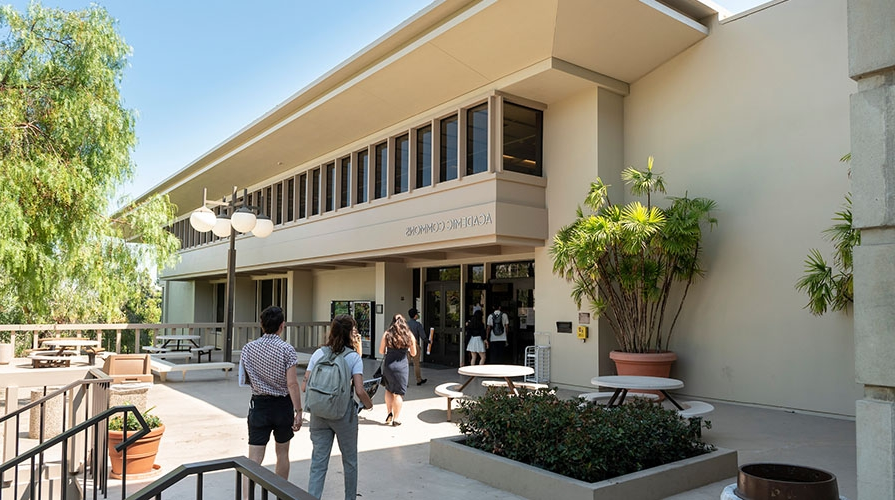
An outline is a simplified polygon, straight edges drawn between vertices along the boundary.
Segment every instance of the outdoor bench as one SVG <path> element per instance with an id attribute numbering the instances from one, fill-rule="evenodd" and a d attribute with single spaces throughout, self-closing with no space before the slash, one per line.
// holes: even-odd
<path id="1" fill-rule="evenodd" d="M 185 381 L 185 373 L 188 371 L 198 370 L 221 369 L 225 371 L 225 376 L 229 376 L 229 372 L 233 370 L 235 366 L 233 362 L 210 362 L 202 364 L 191 363 L 181 364 L 176 364 L 166 361 L 154 358 L 154 355 L 151 360 L 151 369 L 152 373 L 158 375 L 161 381 L 165 382 L 168 373 L 178 371 L 182 373 L 182 380 Z"/>
<path id="2" fill-rule="evenodd" d="M 687 402 L 681 402 L 681 406 L 685 406 L 683 410 L 678 410 L 679 415 L 684 418 L 689 418 L 706 415 L 714 410 L 714 405 L 700 401 L 689 401 Z"/>
<path id="3" fill-rule="evenodd" d="M 189 359 L 193 356 L 190 352 L 184 351 L 168 351 L 164 352 L 154 353 L 150 355 L 153 359 L 165 360 L 163 359 Z"/>
<path id="4" fill-rule="evenodd" d="M 463 399 L 467 397 L 464 393 L 451 388 L 455 386 L 459 388 L 462 384 L 454 382 L 447 382 L 449 383 L 444 383 L 436 387 L 434 391 L 437 395 L 447 398 L 447 420 L 451 422 L 452 404 L 453 399 Z"/>
<path id="5" fill-rule="evenodd" d="M 211 362 L 211 354 L 215 347 L 214 345 L 206 345 L 201 347 L 194 347 L 190 349 L 190 353 L 196 353 L 199 363 L 203 362 L 202 361 L 202 357 L 205 356 L 207 357 L 207 361 Z"/>

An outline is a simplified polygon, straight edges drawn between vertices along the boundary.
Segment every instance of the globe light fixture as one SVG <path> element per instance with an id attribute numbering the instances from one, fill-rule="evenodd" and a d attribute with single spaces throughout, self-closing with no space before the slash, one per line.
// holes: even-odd
<path id="1" fill-rule="evenodd" d="M 204 206 L 202 206 L 191 214 L 190 219 L 190 223 L 192 227 L 201 232 L 205 232 L 211 230 L 214 226 L 216 222 L 216 216 L 211 210 Z"/>
<path id="2" fill-rule="evenodd" d="M 271 234 L 273 230 L 274 225 L 271 219 L 265 215 L 258 215 L 254 228 L 251 230 L 253 235 L 260 238 L 265 238 Z"/>
<path id="3" fill-rule="evenodd" d="M 215 224 L 212 228 L 212 232 L 217 236 L 221 238 L 225 238 L 229 236 L 231 232 L 231 222 L 229 216 L 221 215 L 216 220 Z"/>
<path id="4" fill-rule="evenodd" d="M 207 199 L 207 188 L 203 192 L 203 202 L 200 208 L 194 210 L 190 217 L 190 225 L 199 232 L 206 232 L 210 230 L 217 236 L 221 238 L 229 238 L 229 244 L 226 289 L 226 314 L 224 322 L 225 337 L 224 354 L 224 360 L 229 363 L 232 359 L 235 289 L 235 280 L 236 253 L 235 246 L 236 232 L 243 233 L 251 232 L 255 237 L 264 238 L 270 235 L 273 230 L 273 224 L 270 218 L 262 213 L 263 197 L 258 206 L 252 206 L 248 204 L 247 190 L 243 190 L 243 196 L 241 200 L 237 199 L 237 189 L 234 185 L 232 196 L 229 201 L 212 201 Z M 206 205 L 226 207 L 228 213 L 217 216 Z"/>
<path id="5" fill-rule="evenodd" d="M 247 233 L 253 230 L 256 224 L 256 215 L 252 210 L 245 206 L 243 206 L 230 216 L 230 223 L 236 231 L 243 233 Z M 253 233 L 257 236 L 259 234 Z"/>

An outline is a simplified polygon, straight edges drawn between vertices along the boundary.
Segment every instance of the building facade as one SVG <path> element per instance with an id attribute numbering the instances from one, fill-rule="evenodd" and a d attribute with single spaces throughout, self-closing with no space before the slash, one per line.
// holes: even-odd
<path id="1" fill-rule="evenodd" d="M 592 180 L 599 175 L 610 185 L 613 199 L 629 201 L 619 174 L 626 165 L 643 166 L 651 155 L 666 179 L 670 195 L 704 196 L 718 201 L 718 226 L 705 236 L 705 276 L 692 286 L 671 347 L 680 356 L 672 374 L 687 384 L 683 392 L 704 398 L 852 416 L 861 388 L 855 383 L 854 341 L 850 315 L 811 316 L 803 307 L 808 300 L 794 289 L 809 248 L 828 248 L 822 234 L 849 191 L 847 167 L 837 162 L 849 149 L 849 96 L 857 88 L 848 75 L 846 6 L 838 0 L 779 0 L 730 18 L 697 0 L 444 0 L 435 2 L 152 190 L 169 194 L 180 211 L 172 229 L 182 240 L 181 262 L 165 272 L 164 321 L 222 321 L 228 242 L 190 229 L 189 218 L 207 187 L 209 198 L 227 198 L 235 186 L 274 220 L 274 233 L 265 239 L 237 236 L 236 321 L 254 321 L 267 304 L 283 305 L 291 322 L 329 321 L 335 301 L 374 301 L 376 340 L 391 316 L 417 306 L 424 326 L 435 331 L 430 361 L 455 367 L 464 361 L 464 324 L 477 306 L 489 311 L 498 303 L 509 316 L 514 340 L 506 362 L 521 362 L 522 350 L 540 334 L 551 343 L 550 383 L 588 389 L 591 377 L 614 371 L 607 354 L 615 347 L 612 333 L 593 318 L 586 342 L 563 330 L 587 321 L 572 301 L 569 284 L 553 274 L 549 246 L 555 231 L 573 220 Z"/>

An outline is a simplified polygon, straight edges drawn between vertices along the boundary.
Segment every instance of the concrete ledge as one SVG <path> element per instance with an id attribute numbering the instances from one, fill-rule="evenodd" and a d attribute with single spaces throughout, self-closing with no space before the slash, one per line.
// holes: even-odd
<path id="1" fill-rule="evenodd" d="M 587 483 L 491 454 L 462 444 L 465 436 L 453 437 L 430 440 L 430 464 L 532 500 L 627 500 L 635 498 L 639 500 L 659 500 L 663 498 L 736 476 L 738 472 L 737 454 L 735 450 L 720 449 L 712 453 L 595 483 Z"/>
<path id="2" fill-rule="evenodd" d="M 185 381 L 185 376 L 187 371 L 200 370 L 210 370 L 219 369 L 224 371 L 226 377 L 234 369 L 235 365 L 231 362 L 220 362 L 196 363 L 176 364 L 157 359 L 151 359 L 151 369 L 152 373 L 159 376 L 161 381 L 164 382 L 167 380 L 167 374 L 171 372 L 181 372 L 182 376 L 182 381 Z"/>

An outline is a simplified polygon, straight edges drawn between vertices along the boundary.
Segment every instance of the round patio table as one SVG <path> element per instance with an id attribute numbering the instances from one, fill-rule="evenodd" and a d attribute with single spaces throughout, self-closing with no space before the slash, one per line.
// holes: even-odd
<path id="1" fill-rule="evenodd" d="M 515 387 L 511 379 L 514 377 L 520 377 L 533 374 L 535 370 L 531 367 L 512 365 L 495 364 L 491 365 L 471 365 L 458 368 L 458 374 L 470 377 L 458 390 L 461 392 L 475 377 L 500 378 L 504 378 L 507 383 L 508 390 L 515 393 Z"/>
<path id="2" fill-rule="evenodd" d="M 683 407 L 672 398 L 667 392 L 669 390 L 679 389 L 684 387 L 684 383 L 676 379 L 660 377 L 642 376 L 602 376 L 594 377 L 591 381 L 592 385 L 605 387 L 614 388 L 615 392 L 607 404 L 607 406 L 614 406 L 622 404 L 629 390 L 652 390 L 661 392 L 677 409 L 683 410 Z"/>

